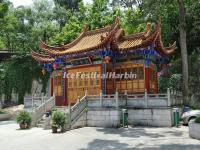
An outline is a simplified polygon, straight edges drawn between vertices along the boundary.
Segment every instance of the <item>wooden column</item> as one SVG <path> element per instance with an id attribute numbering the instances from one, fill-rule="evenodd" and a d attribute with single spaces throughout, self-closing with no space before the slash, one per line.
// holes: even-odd
<path id="1" fill-rule="evenodd" d="M 145 75 L 145 88 L 147 91 L 147 93 L 150 93 L 150 68 L 149 67 L 145 67 L 144 71 Z"/>
<path id="2" fill-rule="evenodd" d="M 50 92 L 51 90 L 51 96 L 53 96 L 53 90 L 54 92 L 53 87 L 53 76 L 51 74 L 50 81 L 50 85 L 51 83 L 50 89 L 51 87 Z"/>
<path id="3" fill-rule="evenodd" d="M 158 93 L 158 75 L 156 71 L 155 76 L 155 93 Z"/>
<path id="4" fill-rule="evenodd" d="M 65 83 L 64 88 L 64 95 L 65 105 L 66 107 L 69 103 L 68 102 L 68 94 L 67 90 L 68 86 L 68 83 L 66 75 L 67 75 L 67 70 L 65 70 L 64 77 L 64 85 Z"/>

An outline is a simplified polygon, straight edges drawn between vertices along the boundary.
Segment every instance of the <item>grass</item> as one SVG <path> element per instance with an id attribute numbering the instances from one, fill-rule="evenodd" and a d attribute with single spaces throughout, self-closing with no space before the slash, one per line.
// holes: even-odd
<path id="1" fill-rule="evenodd" d="M 200 125 L 200 116 L 195 119 L 195 123 L 199 123 Z"/>
<path id="2" fill-rule="evenodd" d="M 7 114 L 7 112 L 1 109 L 0 110 L 0 114 Z"/>

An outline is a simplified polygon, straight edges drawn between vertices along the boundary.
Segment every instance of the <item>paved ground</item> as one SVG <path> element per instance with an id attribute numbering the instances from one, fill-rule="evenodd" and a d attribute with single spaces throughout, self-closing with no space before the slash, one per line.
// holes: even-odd
<path id="1" fill-rule="evenodd" d="M 118 150 L 122 149 L 135 150 L 200 150 L 200 141 L 193 139 L 188 137 L 188 127 L 174 128 L 155 128 L 141 127 L 113 129 L 105 128 L 95 128 L 87 127 L 66 132 L 62 134 L 52 134 L 50 130 L 43 130 L 39 128 L 33 128 L 29 130 L 20 130 L 17 124 L 13 122 L 0 122 L 0 149 L 3 150 L 88 150 Z"/>

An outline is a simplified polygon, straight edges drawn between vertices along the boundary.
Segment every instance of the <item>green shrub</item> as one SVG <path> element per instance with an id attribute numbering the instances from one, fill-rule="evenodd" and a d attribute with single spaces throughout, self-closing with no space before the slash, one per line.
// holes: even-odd
<path id="1" fill-rule="evenodd" d="M 53 111 L 52 117 L 51 117 L 53 125 L 58 127 L 59 128 L 64 128 L 64 126 L 66 122 L 66 117 L 64 112 L 57 110 L 58 111 Z"/>
<path id="2" fill-rule="evenodd" d="M 53 112 L 59 110 L 56 108 L 52 108 L 51 111 Z"/>
<path id="3" fill-rule="evenodd" d="M 0 109 L 0 114 L 7 114 L 7 112 L 3 110 Z"/>
<path id="4" fill-rule="evenodd" d="M 200 116 L 195 119 L 195 123 L 200 123 Z"/>
<path id="5" fill-rule="evenodd" d="M 22 111 L 18 113 L 16 117 L 16 119 L 17 123 L 21 124 L 25 124 L 30 125 L 32 121 L 32 119 L 29 113 L 24 111 Z"/>

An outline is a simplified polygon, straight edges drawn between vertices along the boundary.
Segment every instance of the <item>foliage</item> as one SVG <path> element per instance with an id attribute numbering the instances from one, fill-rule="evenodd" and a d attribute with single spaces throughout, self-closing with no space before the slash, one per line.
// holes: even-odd
<path id="1" fill-rule="evenodd" d="M 29 113 L 25 111 L 22 111 L 17 114 L 16 119 L 17 123 L 21 124 L 25 124 L 30 125 L 32 121 L 32 119 Z"/>
<path id="2" fill-rule="evenodd" d="M 139 9 L 135 9 L 135 11 L 134 11 L 130 9 L 129 9 L 125 11 L 124 14 L 124 20 L 122 24 L 123 27 L 126 32 L 126 33 L 130 34 L 134 33 L 143 32 L 145 28 L 146 24 L 142 18 L 142 14 L 140 10 Z"/>
<path id="3" fill-rule="evenodd" d="M 5 82 L 4 81 L 5 77 L 5 73 L 6 65 L 5 64 L 1 64 L 0 62 L 0 96 L 4 93 L 5 89 Z"/>
<path id="4" fill-rule="evenodd" d="M 93 0 L 93 4 L 84 5 L 83 0 L 46 0 L 34 1 L 33 5 L 29 7 L 25 6 L 14 8 L 8 0 L 0 0 L 0 49 L 7 49 L 15 53 L 16 57 L 11 58 L 9 61 L 0 63 L 0 95 L 5 93 L 8 101 L 13 90 L 19 94 L 20 103 L 23 103 L 23 96 L 30 91 L 33 79 L 36 79 L 44 84 L 42 91 L 45 91 L 45 89 L 49 75 L 45 76 L 41 76 L 41 67 L 28 56 L 26 56 L 30 48 L 39 51 L 39 41 L 42 40 L 51 45 L 67 44 L 78 36 L 85 26 L 90 30 L 102 27 L 111 24 L 116 16 L 120 17 L 122 26 L 126 34 L 130 34 L 143 31 L 147 22 L 159 22 L 162 29 L 161 34 L 165 46 L 170 43 L 177 41 L 177 46 L 178 48 L 176 54 L 170 57 L 173 63 L 168 76 L 161 76 L 159 79 L 159 92 L 166 92 L 166 88 L 169 87 L 173 90 L 180 90 L 179 77 L 172 74 L 181 74 L 181 60 L 179 44 L 179 13 L 177 1 L 169 0 L 145 0 Z M 200 55 L 199 51 L 200 47 L 200 8 L 199 0 L 193 1 L 185 0 L 187 28 L 187 40 L 189 59 L 189 70 L 190 92 L 191 94 L 199 95 L 200 88 L 199 69 L 199 62 Z"/>
<path id="5" fill-rule="evenodd" d="M 189 57 L 189 65 L 190 63 L 189 70 L 189 81 L 190 93 L 196 95 L 200 100 L 200 75 L 199 77 L 200 71 L 200 67 L 199 69 L 200 63 L 200 51 L 196 51 L 198 52 L 195 52 L 191 55 Z"/>
<path id="6" fill-rule="evenodd" d="M 52 108 L 51 111 L 53 112 L 59 110 L 56 108 Z"/>
<path id="7" fill-rule="evenodd" d="M 125 8 L 134 9 L 134 8 L 142 3 L 142 0 L 113 0 L 112 3 L 112 5 L 116 5 L 121 6 Z"/>
<path id="8" fill-rule="evenodd" d="M 52 117 L 51 117 L 53 124 L 54 125 L 55 125 L 59 128 L 64 128 L 64 126 L 66 122 L 66 117 L 64 112 L 57 110 L 58 111 L 53 111 Z"/>
<path id="9" fill-rule="evenodd" d="M 195 119 L 195 123 L 200 123 L 200 116 Z"/>
<path id="10" fill-rule="evenodd" d="M 170 78 L 169 83 L 169 87 L 172 92 L 182 91 L 181 90 L 181 85 L 182 75 L 180 74 L 173 74 Z"/>
<path id="11" fill-rule="evenodd" d="M 7 114 L 7 112 L 1 109 L 0 110 L 0 114 Z"/>
<path id="12" fill-rule="evenodd" d="M 8 11 L 9 7 L 9 2 L 6 0 L 0 0 L 0 18 L 3 18 Z"/>
<path id="13" fill-rule="evenodd" d="M 170 78 L 169 77 L 161 76 L 159 77 L 158 78 L 158 89 L 159 91 L 157 92 L 162 93 L 166 93 L 167 89 L 169 86 L 169 82 Z"/>
<path id="14" fill-rule="evenodd" d="M 70 10 L 72 14 L 73 12 L 73 14 L 78 11 L 79 7 L 79 3 L 83 0 L 66 0 L 68 1 L 64 0 L 54 0 L 55 4 L 65 8 L 66 10 Z"/>
<path id="15" fill-rule="evenodd" d="M 160 76 L 158 79 L 158 86 L 159 86 L 158 88 L 160 93 L 166 93 L 168 87 L 169 89 L 170 87 L 170 91 L 174 93 L 182 91 L 181 90 L 181 82 L 182 78 L 181 74 L 172 74 L 171 77 L 167 76 Z"/>
<path id="16" fill-rule="evenodd" d="M 118 16 L 120 16 L 120 12 L 119 9 L 115 8 L 114 7 L 111 11 L 109 8 L 107 4 L 108 4 L 108 0 L 94 0 L 92 5 L 85 8 L 82 2 L 79 3 L 79 11 L 74 15 L 69 11 L 66 12 L 66 16 L 68 19 L 68 20 L 65 25 L 62 29 L 60 33 L 57 34 L 51 38 L 50 39 L 49 43 L 55 45 L 61 44 L 65 44 L 70 42 L 76 38 L 78 36 L 85 26 L 90 30 L 103 27 L 112 23 L 114 19 Z"/>
<path id="17" fill-rule="evenodd" d="M 46 90 L 47 84 L 49 78 L 48 74 L 45 76 L 43 76 L 41 72 L 41 68 L 36 61 L 33 60 L 30 56 L 26 55 L 20 55 L 18 56 L 13 56 L 7 65 L 8 65 L 7 69 L 5 71 L 5 75 L 1 78 L 3 78 L 3 83 L 0 83 L 2 85 L 1 90 L 5 94 L 7 98 L 5 99 L 9 100 L 11 96 L 12 92 L 18 93 L 18 102 L 19 104 L 23 104 L 23 99 L 25 94 L 31 92 L 32 84 L 33 80 L 37 80 L 42 82 L 43 84 L 43 92 L 47 91 Z"/>
<path id="18" fill-rule="evenodd" d="M 77 37 L 79 33 L 80 33 L 82 28 L 81 24 L 78 23 L 80 22 L 76 19 L 78 18 L 72 17 L 71 20 L 74 20 L 66 24 L 63 28 L 61 32 L 56 35 L 55 36 L 55 37 L 50 38 L 50 43 L 53 45 L 57 45 L 61 43 L 68 43 Z"/>

